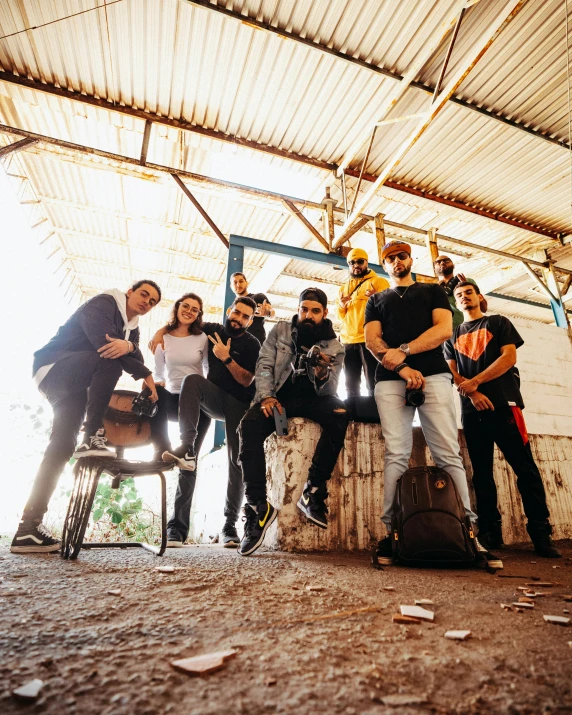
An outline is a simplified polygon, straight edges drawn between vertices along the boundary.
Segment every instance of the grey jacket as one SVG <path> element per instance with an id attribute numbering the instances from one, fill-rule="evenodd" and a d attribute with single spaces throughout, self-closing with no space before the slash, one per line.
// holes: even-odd
<path id="1" fill-rule="evenodd" d="M 252 405 L 256 404 L 268 397 L 275 397 L 277 392 L 284 384 L 293 370 L 296 353 L 295 341 L 297 330 L 294 322 L 281 321 L 274 325 L 261 348 L 256 367 L 256 392 Z M 336 337 L 319 341 L 322 352 L 332 357 L 331 368 L 327 379 L 316 386 L 316 393 L 321 396 L 336 395 L 338 383 L 344 360 L 344 348 Z M 331 326 L 331 321 L 326 320 L 330 327 L 331 336 L 335 335 Z"/>

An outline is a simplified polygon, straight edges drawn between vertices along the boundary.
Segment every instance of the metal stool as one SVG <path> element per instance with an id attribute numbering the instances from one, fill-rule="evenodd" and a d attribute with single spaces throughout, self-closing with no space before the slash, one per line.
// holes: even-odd
<path id="1" fill-rule="evenodd" d="M 173 468 L 174 464 L 161 461 L 142 462 L 123 459 L 122 455 L 116 459 L 92 457 L 79 459 L 74 468 L 74 484 L 63 529 L 61 555 L 63 559 L 77 559 L 81 548 L 117 548 L 142 547 L 162 557 L 167 546 L 166 483 L 164 472 Z M 138 542 L 97 542 L 83 543 L 99 479 L 104 472 L 113 477 L 111 487 L 117 489 L 124 480 L 134 477 L 155 475 L 159 476 L 161 484 L 161 546 L 157 547 L 146 543 Z"/>

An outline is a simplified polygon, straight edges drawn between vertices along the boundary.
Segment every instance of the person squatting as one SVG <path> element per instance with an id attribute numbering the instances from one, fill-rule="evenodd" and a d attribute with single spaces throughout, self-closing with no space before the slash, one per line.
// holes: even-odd
<path id="1" fill-rule="evenodd" d="M 139 280 L 125 293 L 116 289 L 106 291 L 80 306 L 47 344 L 34 354 L 33 378 L 53 409 L 52 433 L 10 550 L 17 553 L 56 552 L 61 546 L 41 522 L 64 466 L 72 455 L 76 458 L 117 456 L 107 443 L 102 419 L 123 370 L 144 383 L 147 396 L 159 406 L 150 426 L 155 457 L 180 467 L 172 516 L 168 523 L 168 547 L 181 547 L 187 539 L 200 449 L 212 418 L 224 421 L 228 456 L 228 478 L 220 543 L 246 557 L 256 552 L 279 511 L 268 499 L 264 442 L 274 431 L 287 431 L 287 417 L 304 417 L 320 424 L 321 434 L 296 505 L 304 519 L 322 529 L 328 528 L 328 484 L 343 446 L 350 417 L 346 403 L 336 395 L 343 367 L 349 399 L 359 395 L 362 369 L 367 392 L 374 397 L 385 442 L 383 511 L 381 518 L 389 534 L 378 543 L 375 553 L 378 564 L 392 564 L 391 526 L 397 482 L 407 469 L 413 444 L 412 425 L 416 409 L 434 463 L 450 475 L 475 534 L 475 549 L 491 568 L 502 568 L 502 560 L 488 550 L 502 548 L 502 527 L 493 472 L 494 444 L 498 446 L 515 472 L 535 552 L 545 558 L 561 557 L 551 539 L 552 530 L 542 478 L 531 452 L 524 417 L 515 352 L 524 342 L 510 321 L 502 316 L 486 315 L 487 303 L 475 282 L 455 272 L 451 259 L 440 255 L 434 263 L 440 283 L 418 283 L 412 278 L 411 247 L 403 241 L 391 241 L 383 247 L 381 261 L 390 283 L 368 267 L 368 254 L 358 247 L 348 252 L 348 279 L 340 288 L 335 308 L 341 327 L 339 340 L 328 316 L 328 300 L 323 290 L 311 286 L 300 293 L 297 313 L 289 320 L 277 320 L 267 335 L 263 323 L 275 313 L 266 295 L 249 293 L 246 275 L 234 272 L 230 282 L 236 296 L 222 324 L 203 322 L 203 299 L 191 292 L 176 300 L 168 322 L 148 343 L 155 360 L 155 377 L 145 365 L 139 347 L 139 319 L 161 301 L 161 289 L 152 280 Z M 453 381 L 461 397 L 463 426 L 472 469 L 477 504 L 473 512 L 458 441 Z M 172 448 L 167 429 L 169 420 L 179 422 L 180 446 Z M 242 539 L 235 528 L 242 507 L 244 526 Z M 75 446 L 83 423 L 83 442 Z"/>

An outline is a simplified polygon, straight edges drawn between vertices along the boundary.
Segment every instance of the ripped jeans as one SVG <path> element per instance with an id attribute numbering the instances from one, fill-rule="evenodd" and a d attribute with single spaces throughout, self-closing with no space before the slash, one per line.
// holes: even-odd
<path id="1" fill-rule="evenodd" d="M 286 399 L 282 404 L 288 417 L 304 417 L 316 422 L 322 427 L 322 432 L 314 453 L 308 476 L 309 482 L 325 494 L 327 481 L 330 477 L 344 443 L 349 417 L 346 406 L 340 399 L 334 396 Z M 266 501 L 266 466 L 264 450 L 264 442 L 275 430 L 275 421 L 273 416 L 267 417 L 260 411 L 260 404 L 255 404 L 246 412 L 239 426 L 240 444 L 240 458 L 247 502 L 252 505 Z"/>

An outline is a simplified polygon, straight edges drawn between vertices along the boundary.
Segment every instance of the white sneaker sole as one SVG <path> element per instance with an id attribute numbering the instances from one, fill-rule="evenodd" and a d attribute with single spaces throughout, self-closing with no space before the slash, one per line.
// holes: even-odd
<path id="1" fill-rule="evenodd" d="M 240 541 L 231 541 L 227 542 L 223 542 L 223 544 L 222 544 L 224 548 L 238 548 L 240 544 Z"/>
<path id="2" fill-rule="evenodd" d="M 73 452 L 73 458 L 78 459 L 89 457 L 96 457 L 103 458 L 116 459 L 117 457 L 116 453 L 108 450 L 104 451 L 100 450 L 88 450 L 84 450 Z"/>
<path id="3" fill-rule="evenodd" d="M 182 542 L 178 541 L 168 541 L 166 546 L 168 547 L 166 548 L 182 548 L 183 544 Z"/>
<path id="4" fill-rule="evenodd" d="M 194 472 L 196 469 L 196 459 L 192 464 L 192 466 L 182 458 L 179 457 L 167 451 L 162 453 L 162 460 L 166 462 L 175 462 L 183 471 L 187 471 Z"/>
<path id="5" fill-rule="evenodd" d="M 41 546 L 42 545 L 24 546 L 10 546 L 10 553 L 47 553 L 59 551 L 61 547 L 61 544 L 57 543 L 58 544 Z"/>

